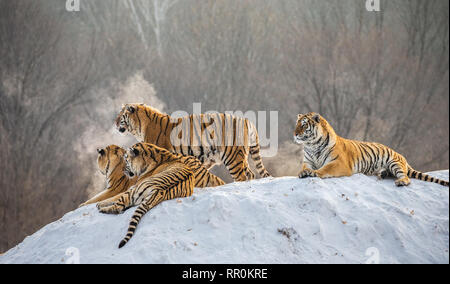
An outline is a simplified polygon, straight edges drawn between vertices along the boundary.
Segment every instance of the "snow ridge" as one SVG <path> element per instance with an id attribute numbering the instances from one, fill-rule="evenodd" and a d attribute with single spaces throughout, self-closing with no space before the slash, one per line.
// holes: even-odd
<path id="1" fill-rule="evenodd" d="M 68 213 L 59 220 L 46 226 L 0 257 L 0 263 L 260 263 L 449 263 L 449 188 L 413 179 L 409 187 L 397 188 L 391 179 L 379 181 L 374 177 L 355 175 L 351 177 L 321 180 L 317 178 L 299 179 L 295 177 L 270 178 L 230 184 L 218 188 L 196 189 L 192 197 L 164 202 L 144 216 L 134 236 L 124 248 L 118 250 L 117 245 L 125 235 L 134 207 L 120 215 L 105 215 L 98 213 L 94 204 Z M 430 173 L 436 177 L 448 180 L 449 171 Z"/>

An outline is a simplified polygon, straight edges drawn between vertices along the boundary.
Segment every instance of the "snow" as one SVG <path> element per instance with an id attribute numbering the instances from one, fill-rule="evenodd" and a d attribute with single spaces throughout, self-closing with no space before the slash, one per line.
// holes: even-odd
<path id="1" fill-rule="evenodd" d="M 230 184 L 217 188 L 197 189 L 192 197 L 164 202 L 145 215 L 138 227 L 135 235 L 124 248 L 118 250 L 118 244 L 125 235 L 134 207 L 121 215 L 103 215 L 92 205 L 67 213 L 63 218 L 46 226 L 0 257 L 0 263 L 64 263 L 68 262 L 93 263 L 415 263 L 449 263 L 449 191 L 446 187 L 413 179 L 409 187 L 397 188 L 392 179 L 379 181 L 374 177 L 355 175 L 351 177 L 321 180 L 317 178 L 299 179 L 295 177 L 270 178 Z M 449 171 L 439 171 L 431 174 L 448 181 Z"/>

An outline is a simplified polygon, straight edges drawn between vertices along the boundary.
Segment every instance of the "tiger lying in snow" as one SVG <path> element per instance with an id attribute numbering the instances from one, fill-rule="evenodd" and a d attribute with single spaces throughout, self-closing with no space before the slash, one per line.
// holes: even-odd
<path id="1" fill-rule="evenodd" d="M 106 200 L 126 191 L 137 182 L 137 177 L 131 177 L 124 173 L 126 163 L 124 157 L 126 151 L 120 147 L 115 145 L 111 145 L 97 150 L 98 154 L 98 158 L 97 161 L 100 172 L 106 176 L 106 189 L 84 203 L 80 205 L 80 207 Z M 196 158 L 189 156 L 184 156 L 171 153 L 154 145 L 148 144 L 148 147 L 152 148 L 160 153 L 161 156 L 177 159 L 181 162 L 189 166 L 193 172 L 195 181 L 194 186 L 199 188 L 220 186 L 225 184 L 223 180 L 209 172 Z"/>
<path id="2" fill-rule="evenodd" d="M 166 150 L 147 143 L 138 143 L 131 148 L 125 153 L 124 158 L 126 162 L 126 171 L 128 175 L 137 177 L 136 184 L 124 192 L 114 197 L 96 204 L 101 213 L 118 214 L 123 212 L 133 206 L 138 206 L 130 222 L 128 231 L 125 237 L 119 244 L 119 248 L 123 247 L 131 238 L 135 231 L 137 226 L 144 214 L 162 202 L 171 199 L 191 196 L 196 183 L 210 184 L 222 185 L 223 181 L 211 174 L 192 157 L 187 157 L 174 154 Z"/>

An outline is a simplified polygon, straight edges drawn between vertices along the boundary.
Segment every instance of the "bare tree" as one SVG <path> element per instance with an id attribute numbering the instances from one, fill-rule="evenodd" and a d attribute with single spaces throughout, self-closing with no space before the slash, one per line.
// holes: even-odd
<path id="1" fill-rule="evenodd" d="M 73 147 L 70 139 L 74 137 L 70 130 L 64 128 L 77 106 L 89 102 L 85 96 L 96 79 L 92 62 L 88 57 L 95 56 L 93 37 L 90 41 L 90 48 L 81 52 L 68 45 L 58 45 L 61 39 L 63 22 L 60 17 L 47 17 L 43 6 L 33 1 L 0 1 L 1 24 L 0 35 L 1 46 L 0 73 L 0 115 L 3 147 L 0 153 L 8 159 L 2 159 L 1 171 L 2 231 L 7 235 L 2 237 L 2 247 L 8 247 L 22 235 L 36 228 L 36 218 L 29 218 L 38 212 L 42 220 L 61 212 L 61 208 L 46 206 L 55 201 L 47 197 L 58 195 L 58 189 L 51 185 L 57 175 L 66 175 L 63 182 L 63 176 L 56 177 L 60 186 L 71 186 L 70 175 L 71 170 L 66 159 L 75 158 L 69 150 Z M 66 199 L 59 195 L 60 202 L 66 206 L 73 204 L 75 195 L 81 198 L 86 194 L 82 191 L 77 191 Z M 64 73 L 60 66 L 66 68 Z M 8 229 L 4 228 L 8 224 Z"/>
<path id="2" fill-rule="evenodd" d="M 148 31 L 152 31 L 156 42 L 156 46 L 159 57 L 163 59 L 164 57 L 163 49 L 164 49 L 163 35 L 162 35 L 167 15 L 170 10 L 179 0 L 161 0 L 139 1 L 128 0 L 124 2 L 125 6 L 129 9 L 142 41 L 146 48 L 149 46 Z"/>

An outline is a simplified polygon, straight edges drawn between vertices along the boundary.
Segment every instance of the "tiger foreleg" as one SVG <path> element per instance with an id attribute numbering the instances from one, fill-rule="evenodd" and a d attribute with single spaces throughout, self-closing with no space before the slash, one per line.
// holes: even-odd
<path id="1" fill-rule="evenodd" d="M 298 174 L 299 178 L 313 177 L 317 177 L 317 175 L 315 171 L 311 169 L 307 168 L 305 168 Z"/>
<path id="2" fill-rule="evenodd" d="M 345 166 L 337 160 L 334 161 L 329 163 L 328 163 L 318 170 L 314 171 L 317 177 L 324 178 L 330 178 L 337 177 L 350 176 L 353 174 L 352 170 Z"/>
<path id="3" fill-rule="evenodd" d="M 300 179 L 301 178 L 312 177 L 316 177 L 315 171 L 309 168 L 308 167 L 306 163 L 303 163 L 302 168 L 298 175 Z"/>
<path id="4" fill-rule="evenodd" d="M 97 203 L 96 207 L 98 208 L 96 209 L 102 209 L 100 208 L 108 207 L 112 205 L 116 202 L 121 198 L 122 194 L 121 194 L 114 196 L 110 198 Z"/>
<path id="5" fill-rule="evenodd" d="M 336 161 L 329 163 L 324 166 L 318 170 L 314 170 L 310 169 L 304 164 L 302 171 L 298 174 L 300 178 L 308 177 L 331 178 L 335 177 L 350 176 L 352 175 L 352 171 L 337 161 Z"/>
<path id="6" fill-rule="evenodd" d="M 105 190 L 103 191 L 87 201 L 78 206 L 80 207 L 79 208 L 87 205 L 92 204 L 103 201 L 109 199 L 113 197 L 117 194 L 117 192 L 110 190 Z"/>

